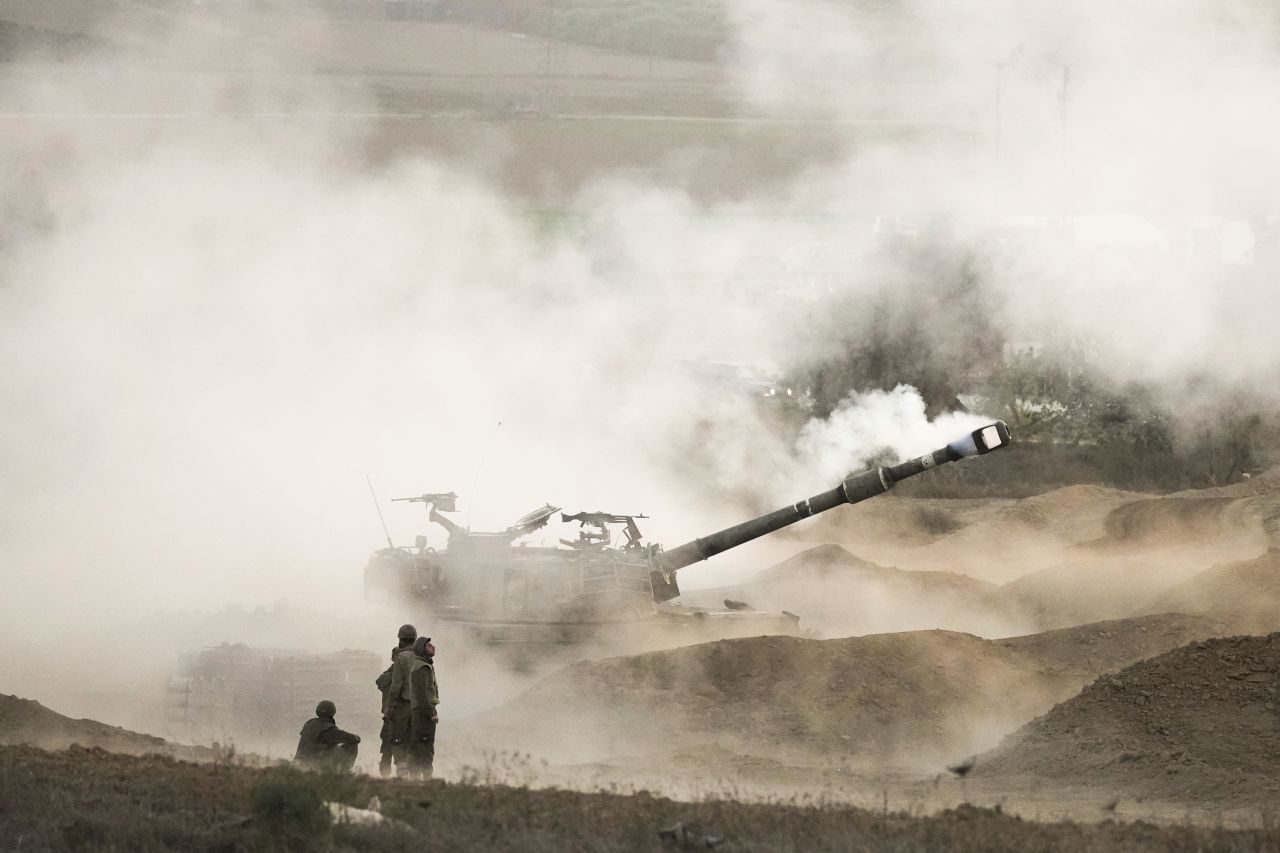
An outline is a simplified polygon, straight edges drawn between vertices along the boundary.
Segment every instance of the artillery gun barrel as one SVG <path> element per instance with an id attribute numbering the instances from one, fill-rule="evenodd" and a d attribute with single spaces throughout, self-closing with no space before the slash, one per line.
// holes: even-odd
<path id="1" fill-rule="evenodd" d="M 971 456 L 981 455 L 1009 444 L 1010 434 L 1004 421 L 995 421 L 929 454 L 889 467 L 875 468 L 850 477 L 833 489 L 734 526 L 659 553 L 655 560 L 656 569 L 666 575 L 809 517 L 844 504 L 854 504 L 883 493 L 896 483 L 934 467 Z M 676 586 L 668 580 L 673 591 Z"/>

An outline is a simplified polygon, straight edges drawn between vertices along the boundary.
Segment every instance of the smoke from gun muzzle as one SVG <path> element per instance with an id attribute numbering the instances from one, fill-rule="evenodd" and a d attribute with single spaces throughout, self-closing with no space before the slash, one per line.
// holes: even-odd
<path id="1" fill-rule="evenodd" d="M 1011 438 L 1007 425 L 1002 421 L 997 421 L 989 425 L 979 428 L 968 435 L 947 445 L 948 452 L 960 458 L 981 455 L 1009 445 Z"/>

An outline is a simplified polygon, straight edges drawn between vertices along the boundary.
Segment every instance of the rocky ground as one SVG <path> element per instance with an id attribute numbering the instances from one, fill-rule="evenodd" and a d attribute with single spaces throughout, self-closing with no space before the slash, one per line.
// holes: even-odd
<path id="1" fill-rule="evenodd" d="M 1264 808 L 1280 802 L 1280 634 L 1213 639 L 1190 644 L 1100 678 L 1080 693 L 1009 736 L 998 748 L 978 759 L 974 779 L 1030 777 L 1119 792 L 1126 796 Z"/>

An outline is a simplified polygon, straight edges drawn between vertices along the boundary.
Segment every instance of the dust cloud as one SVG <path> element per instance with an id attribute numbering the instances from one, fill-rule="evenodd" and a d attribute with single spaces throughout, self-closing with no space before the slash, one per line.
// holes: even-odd
<path id="1" fill-rule="evenodd" d="M 402 615 L 369 610 L 361 600 L 360 566 L 383 536 L 364 481 L 371 478 L 397 545 L 427 528 L 422 514 L 386 499 L 451 488 L 462 494 L 462 520 L 477 529 L 498 529 L 545 500 L 581 509 L 650 513 L 647 538 L 672 545 L 742 519 L 745 510 L 808 496 L 883 455 L 922 454 L 975 424 L 968 415 L 931 420 L 914 388 L 856 389 L 829 415 L 786 439 L 744 398 L 710 395 L 679 366 L 688 360 L 769 363 L 783 373 L 833 355 L 809 305 L 734 298 L 725 283 L 746 260 L 804 243 L 838 241 L 861 274 L 826 321 L 861 330 L 876 320 L 857 311 L 858 298 L 889 297 L 901 311 L 928 310 L 944 357 L 972 358 L 924 275 L 885 256 L 877 223 L 938 214 L 950 221 L 956 252 L 1000 225 L 1010 260 L 983 280 L 984 303 L 1007 339 L 1089 336 L 1102 368 L 1118 377 L 1172 380 L 1204 374 L 1226 383 L 1276 367 L 1275 290 L 1222 291 L 1219 264 L 1187 264 L 1185 242 L 1154 239 L 1144 222 L 1180 225 L 1197 217 L 1266 219 L 1275 182 L 1271 19 L 1230 17 L 1208 4 L 1134 5 L 1092 16 L 1047 4 L 1007 4 L 959 21 L 947 4 L 907 4 L 901 18 L 867 25 L 826 4 L 731 3 L 737 27 L 730 63 L 741 107 L 769 119 L 787 108 L 883 131 L 760 197 L 707 203 L 681 188 L 701 162 L 695 149 L 658 184 L 605 174 L 558 202 L 582 227 L 548 228 L 484 169 L 521 156 L 499 129 L 476 150 L 476 165 L 412 152 L 374 159 L 376 96 L 356 80 L 322 75 L 336 59 L 242 35 L 244 23 L 166 9 L 143 30 L 104 18 L 102 47 L 74 62 L 33 57 L 0 71 L 5 110 L 0 312 L 0 467 L 6 486 L 0 518 L 6 686 L 80 712 L 123 682 L 154 683 L 175 654 L 223 634 L 228 604 L 305 614 L 263 630 L 236 627 L 230 640 L 381 649 Z M 700 568 L 691 586 L 732 582 L 798 548 L 769 541 Z M 89 636 L 95 671 L 71 674 L 54 653 Z M 1053 217 L 1077 217 L 1068 252 L 1035 239 Z M 909 131 L 918 120 L 949 128 L 936 143 Z M 334 22 L 307 21 L 309 43 L 322 45 Z M 1059 279 L 1062 266 L 1087 265 L 1089 274 Z M 1119 32 L 1149 32 L 1151 38 L 1115 43 Z"/>
<path id="2" fill-rule="evenodd" d="M 1258 4 L 1230 8 L 1194 0 L 1170 3 L 994 3 L 976 10 L 928 0 L 903 4 L 895 11 L 812 2 L 746 1 L 730 5 L 738 24 L 736 85 L 744 101 L 773 116 L 796 110 L 896 129 L 887 141 L 854 151 L 839 168 L 815 174 L 801 191 L 832 206 L 865 203 L 886 214 L 948 213 L 961 231 L 994 228 L 1002 261 L 983 282 L 989 308 L 1008 341 L 1089 341 L 1097 370 L 1115 379 L 1165 382 L 1183 409 L 1213 410 L 1224 402 L 1223 388 L 1274 370 L 1280 352 L 1265 318 L 1278 306 L 1275 289 L 1244 273 L 1247 265 L 1274 261 L 1277 214 L 1274 199 L 1280 171 L 1266 152 L 1275 146 L 1280 128 L 1270 107 L 1280 86 L 1274 58 L 1280 26 L 1274 11 Z M 917 141 L 916 128 L 924 121 L 946 124 L 969 143 L 930 148 Z M 1212 379 L 1200 399 L 1188 399 L 1188 376 Z M 891 278 L 888 287 L 911 292 L 912 284 Z"/>

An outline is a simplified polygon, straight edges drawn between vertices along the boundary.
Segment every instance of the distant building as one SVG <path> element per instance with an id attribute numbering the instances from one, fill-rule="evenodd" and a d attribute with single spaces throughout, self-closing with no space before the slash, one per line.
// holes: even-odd
<path id="1" fill-rule="evenodd" d="M 271 752 L 290 745 L 303 721 L 313 716 L 316 703 L 322 698 L 335 701 L 343 728 L 361 735 L 376 735 L 379 728 L 380 702 L 373 682 L 386 663 L 370 651 L 348 650 L 327 654 L 309 654 L 297 651 L 254 648 L 241 644 L 225 644 L 181 657 L 177 675 L 169 680 L 166 693 L 166 719 L 171 736 L 196 743 L 234 743 L 242 749 Z"/>

